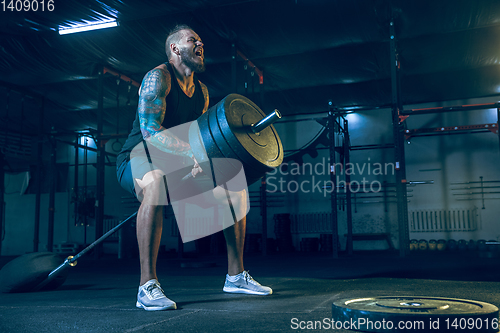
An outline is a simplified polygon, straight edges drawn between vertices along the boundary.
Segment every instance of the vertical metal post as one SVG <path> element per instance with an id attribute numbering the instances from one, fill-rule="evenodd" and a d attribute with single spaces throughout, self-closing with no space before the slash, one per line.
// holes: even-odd
<path id="1" fill-rule="evenodd" d="M 389 205 L 388 198 L 388 192 L 387 181 L 384 181 L 382 186 L 383 190 L 384 204 L 384 212 L 388 213 L 388 203 Z"/>
<path id="2" fill-rule="evenodd" d="M 54 139 L 52 139 L 51 146 L 50 164 L 51 176 L 51 180 L 49 194 L 48 230 L 47 251 L 52 252 L 53 248 L 54 229 L 55 213 L 55 196 L 57 181 L 57 161 L 56 157 L 57 145 L 57 141 Z"/>
<path id="3" fill-rule="evenodd" d="M 39 114 L 37 146 L 37 157 L 36 180 L 36 185 L 35 183 L 36 190 L 35 207 L 34 228 L 33 251 L 38 253 L 39 247 L 39 235 L 40 223 L 41 201 L 42 181 L 43 159 L 43 128 L 44 112 L 45 100 L 43 97 L 41 104 L 41 106 Z"/>
<path id="4" fill-rule="evenodd" d="M 180 230 L 181 224 L 184 229 L 185 225 L 184 223 L 179 224 L 178 222 L 179 231 L 178 238 L 178 258 L 182 259 L 184 256 L 184 248 Z M 179 220 L 184 222 L 185 218 L 186 204 L 181 202 L 179 202 Z M 217 208 L 218 207 L 214 208 L 217 209 Z"/>
<path id="5" fill-rule="evenodd" d="M 400 112 L 402 109 L 400 94 L 400 75 L 399 71 L 400 67 L 397 48 L 394 21 L 390 21 L 390 45 L 391 77 L 392 110 L 393 122 L 393 131 L 395 150 L 395 162 L 397 206 L 399 229 L 399 252 L 401 257 L 405 257 L 408 253 L 409 249 L 409 233 L 408 218 L 407 195 L 406 181 L 405 158 L 405 151 L 404 128 L 400 120 Z"/>
<path id="6" fill-rule="evenodd" d="M 267 255 L 267 190 L 266 186 L 267 180 L 267 175 L 264 175 L 264 176 L 261 181 L 260 196 L 260 204 L 262 219 L 262 255 L 265 256 Z"/>
<path id="7" fill-rule="evenodd" d="M 237 50 L 235 44 L 233 43 L 231 47 L 231 79 L 232 93 L 237 93 Z"/>
<path id="8" fill-rule="evenodd" d="M 181 260 L 184 256 L 184 250 L 182 238 L 179 232 L 178 239 L 178 258 L 181 258 Z"/>
<path id="9" fill-rule="evenodd" d="M 211 254 L 215 254 L 215 255 L 219 254 L 219 242 L 218 237 L 219 239 L 219 233 L 216 233 L 211 236 Z M 214 223 L 218 223 L 219 219 L 219 213 L 218 211 L 219 207 L 218 205 L 214 207 Z"/>
<path id="10" fill-rule="evenodd" d="M 105 159 L 105 142 L 102 138 L 103 134 L 104 113 L 103 106 L 103 81 L 104 79 L 102 66 L 99 70 L 98 85 L 98 125 L 96 142 L 97 150 L 96 185 L 96 196 L 95 227 L 95 239 L 100 238 L 103 234 L 104 201 L 104 189 Z M 96 258 L 100 258 L 102 251 L 102 245 L 96 246 L 94 254 Z"/>
<path id="11" fill-rule="evenodd" d="M 346 244 L 348 255 L 352 255 L 353 253 L 352 216 L 351 193 L 351 180 L 350 173 L 346 171 L 345 176 L 345 193 L 346 199 L 347 221 L 347 244 Z M 350 161 L 350 144 L 348 128 L 348 120 L 344 119 L 343 129 L 344 141 L 344 161 L 345 165 L 344 170 L 346 170 Z"/>
<path id="12" fill-rule="evenodd" d="M 0 149 L 0 254 L 1 256 L 2 241 L 4 237 L 5 219 L 6 214 L 5 209 L 6 211 L 6 205 L 4 201 L 5 189 L 5 173 L 4 169 L 5 165 L 5 157 L 3 153 L 4 149 Z M 6 98 L 4 102 L 5 108 L 5 119 L 0 119 L 2 120 L 3 128 L 8 129 L 8 122 L 6 121 L 9 117 L 9 102 L 10 92 L 11 91 L 7 90 Z M 5 142 L 5 147 L 9 147 L 9 135 L 7 135 Z"/>
<path id="13" fill-rule="evenodd" d="M 335 167 L 335 118 L 333 105 L 330 101 L 330 108 L 328 116 L 329 144 L 329 150 L 330 170 L 329 170 L 332 189 L 330 194 L 331 206 L 331 215 L 332 237 L 332 252 L 333 258 L 338 258 L 338 232 L 337 209 L 337 187 Z"/>
<path id="14" fill-rule="evenodd" d="M 249 78 L 249 71 L 248 60 L 246 60 L 243 69 L 244 67 L 244 75 L 243 73 L 244 79 L 244 90 L 245 92 L 244 94 L 247 98 L 248 96 L 248 92 L 249 84 L 248 86 Z"/>
<path id="15" fill-rule="evenodd" d="M 255 95 L 254 97 L 255 91 L 255 68 L 252 68 L 251 73 L 250 71 L 251 80 L 250 78 L 251 84 L 251 99 L 255 99 Z"/>
<path id="16" fill-rule="evenodd" d="M 261 186 L 261 212 L 263 224 L 262 227 L 262 255 L 267 257 L 268 240 L 267 227 L 268 229 L 267 210 L 267 175 L 266 173 L 262 179 Z M 259 88 L 260 106 L 262 110 L 265 110 L 264 97 L 264 81 L 259 82 Z M 254 81 L 254 77 L 252 81 Z M 252 91 L 253 93 L 253 88 Z"/>
<path id="17" fill-rule="evenodd" d="M 4 154 L 0 151 L 0 254 L 1 256 L 2 243 L 4 234 L 3 233 L 5 222 L 4 218 L 5 216 L 5 207 L 6 207 L 4 199 L 5 189 L 5 169 L 4 171 L 5 163 L 5 158 Z"/>
<path id="18" fill-rule="evenodd" d="M 499 131 L 498 127 L 500 124 L 500 108 L 497 108 L 497 132 L 499 139 L 499 145 L 500 143 L 500 129 Z"/>
<path id="19" fill-rule="evenodd" d="M 83 204 L 85 208 L 84 213 L 83 219 L 84 235 L 84 245 L 88 244 L 87 243 L 87 233 L 88 219 L 88 215 L 89 213 L 87 209 L 88 191 L 88 151 L 88 138 L 89 137 L 85 136 L 85 141 L 84 146 L 85 144 L 84 153 L 84 181 L 83 194 L 79 201 L 79 204 Z"/>
<path id="20" fill-rule="evenodd" d="M 480 176 L 481 188 L 482 205 L 482 209 L 485 209 L 484 194 L 483 178 L 483 176 Z"/>
<path id="21" fill-rule="evenodd" d="M 80 135 L 76 134 L 75 150 L 74 171 L 73 197 L 74 201 L 74 222 L 75 226 L 77 225 L 78 221 L 78 216 L 79 194 L 79 187 L 78 189 L 79 183 L 79 147 Z"/>

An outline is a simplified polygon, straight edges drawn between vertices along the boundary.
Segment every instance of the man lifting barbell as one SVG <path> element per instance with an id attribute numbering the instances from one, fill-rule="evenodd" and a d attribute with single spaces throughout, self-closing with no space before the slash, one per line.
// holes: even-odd
<path id="1" fill-rule="evenodd" d="M 193 177 L 184 185 L 202 188 L 210 187 L 212 180 L 208 177 L 199 177 L 202 170 L 195 158 L 189 143 L 164 130 L 194 120 L 207 110 L 209 103 L 208 91 L 205 85 L 198 81 L 196 74 L 204 71 L 204 52 L 202 40 L 191 28 L 185 25 L 178 25 L 170 32 L 166 40 L 167 63 L 160 65 L 147 73 L 144 78 L 139 91 L 139 106 L 133 128 L 117 160 L 117 174 L 121 186 L 140 199 L 141 203 L 137 217 L 137 235 L 139 250 L 141 274 L 136 306 L 148 310 L 157 310 L 176 309 L 176 303 L 167 298 L 159 284 L 156 272 L 156 262 L 160 244 L 163 220 L 162 212 L 163 208 L 161 198 L 165 190 L 165 173 L 144 157 L 130 157 L 132 150 L 143 143 L 147 143 L 149 148 L 159 150 L 165 158 L 167 163 L 182 164 L 181 159 L 187 157 L 194 160 L 194 166 L 191 171 Z M 241 211 L 237 216 L 244 216 L 232 226 L 224 229 L 228 259 L 228 272 L 223 290 L 227 292 L 267 295 L 272 293 L 272 289 L 259 284 L 244 270 L 243 254 L 246 224 L 246 191 L 231 192 L 230 199 L 232 205 Z M 215 204 L 228 200 L 226 190 L 218 186 L 205 195 L 206 202 Z"/>

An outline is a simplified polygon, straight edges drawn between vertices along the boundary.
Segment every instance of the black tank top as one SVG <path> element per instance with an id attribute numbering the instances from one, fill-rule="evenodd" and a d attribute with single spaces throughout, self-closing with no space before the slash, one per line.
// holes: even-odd
<path id="1" fill-rule="evenodd" d="M 193 80 L 195 85 L 195 91 L 192 97 L 187 96 L 180 87 L 170 63 L 165 63 L 171 78 L 171 88 L 169 93 L 166 97 L 166 111 L 162 126 L 165 128 L 171 128 L 183 124 L 187 122 L 196 120 L 203 112 L 205 101 L 201 87 L 195 73 Z M 118 167 L 125 161 L 129 161 L 130 153 L 135 146 L 144 140 L 141 132 L 138 114 L 136 111 L 136 116 L 134 121 L 132 130 L 122 148 L 117 158 L 116 165 Z"/>

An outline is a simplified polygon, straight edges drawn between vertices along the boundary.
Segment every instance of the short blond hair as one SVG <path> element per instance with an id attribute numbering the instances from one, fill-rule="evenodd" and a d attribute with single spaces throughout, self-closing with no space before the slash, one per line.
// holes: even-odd
<path id="1" fill-rule="evenodd" d="M 171 50 L 170 49 L 170 45 L 178 43 L 182 37 L 181 31 L 184 30 L 190 30 L 194 31 L 190 26 L 183 24 L 179 24 L 169 31 L 165 44 L 165 49 L 167 57 L 170 60 L 172 56 Z"/>

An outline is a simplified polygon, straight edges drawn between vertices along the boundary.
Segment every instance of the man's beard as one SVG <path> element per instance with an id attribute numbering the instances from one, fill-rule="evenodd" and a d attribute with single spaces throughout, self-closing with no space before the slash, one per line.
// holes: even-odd
<path id="1" fill-rule="evenodd" d="M 194 57 L 198 57 L 192 53 L 189 49 L 185 48 L 180 50 L 180 55 L 183 62 L 190 70 L 196 73 L 201 73 L 205 71 L 205 68 L 204 61 L 200 59 L 202 63 L 198 63 L 194 61 Z"/>

